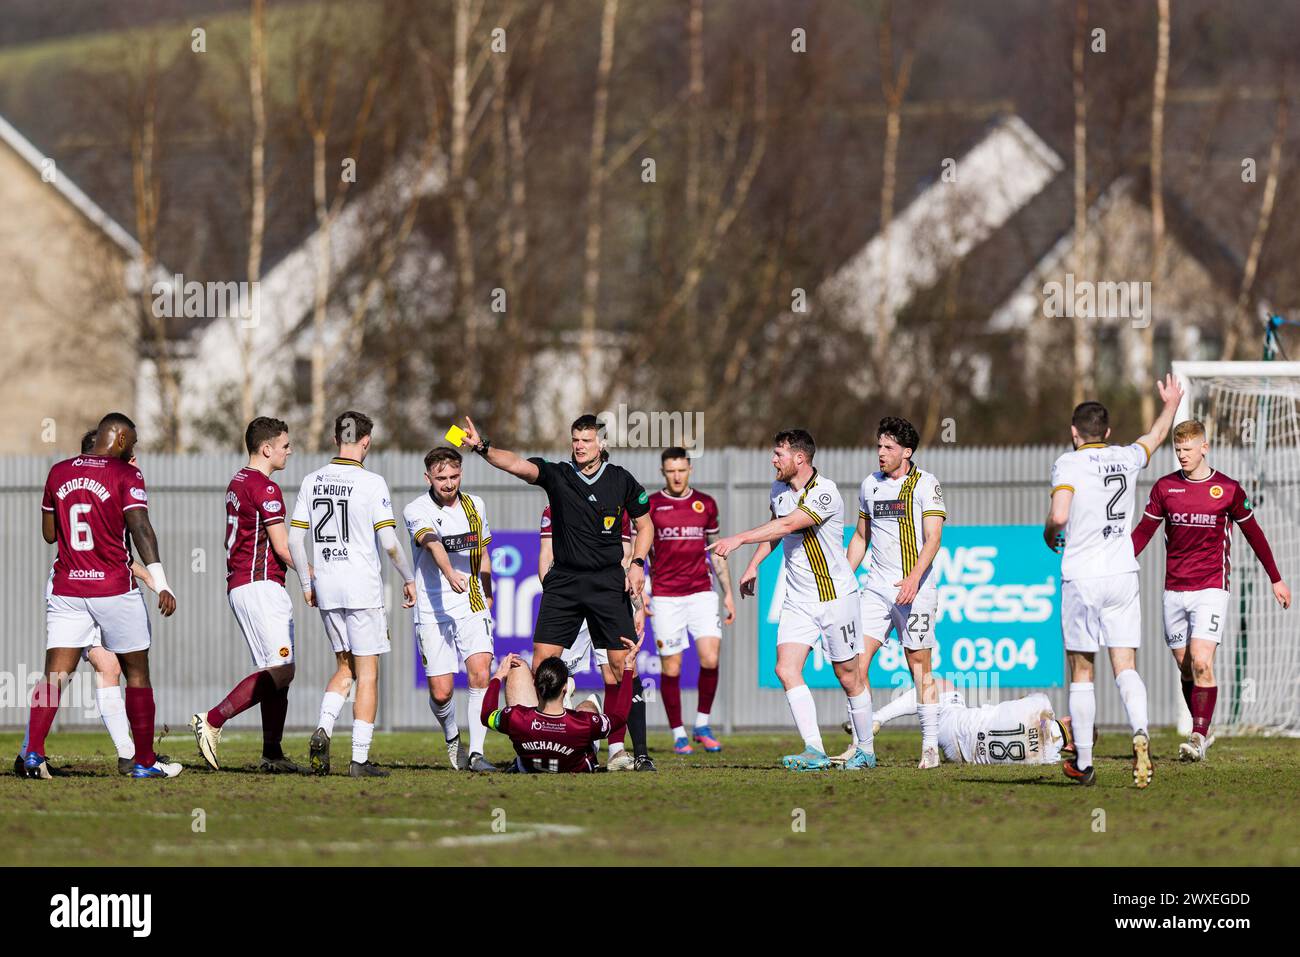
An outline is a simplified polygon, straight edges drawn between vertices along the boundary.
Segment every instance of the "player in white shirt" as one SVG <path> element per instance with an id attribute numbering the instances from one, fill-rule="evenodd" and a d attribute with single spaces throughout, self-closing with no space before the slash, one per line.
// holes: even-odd
<path id="1" fill-rule="evenodd" d="M 338 664 L 323 697 L 318 726 L 310 741 L 310 766 L 316 774 L 329 774 L 329 745 L 335 722 L 354 681 L 357 695 L 353 706 L 352 760 L 348 772 L 354 777 L 388 776 L 368 759 L 378 702 L 379 656 L 390 650 L 384 598 L 380 551 L 385 552 L 403 580 L 404 607 L 412 608 L 416 600 L 416 583 L 397 537 L 389 490 L 384 478 L 362 467 L 371 445 L 373 421 L 362 413 L 346 411 L 335 420 L 335 441 L 340 453 L 329 464 L 305 477 L 295 503 L 289 540 L 294 565 L 300 576 L 306 604 L 318 608 Z"/>
<path id="2" fill-rule="evenodd" d="M 900 641 L 921 702 L 918 711 L 922 736 L 920 769 L 939 766 L 939 703 L 931 665 L 937 609 L 937 579 L 932 566 L 940 547 L 943 527 L 947 515 L 938 478 L 916 466 L 912 460 L 920 437 L 913 424 L 899 417 L 884 417 L 876 428 L 879 470 L 866 478 L 860 486 L 857 525 L 847 550 L 848 565 L 855 573 L 869 549 L 870 567 L 860 595 L 864 650 L 862 662 L 863 682 L 869 686 L 868 670 L 875 655 L 892 634 Z M 857 749 L 873 751 L 874 739 L 857 738 L 846 755 Z"/>
<path id="3" fill-rule="evenodd" d="M 1147 433 L 1128 446 L 1105 445 L 1110 433 L 1108 410 L 1099 402 L 1087 401 L 1074 408 L 1071 431 L 1074 450 L 1059 457 L 1052 468 L 1051 508 L 1043 533 L 1048 546 L 1062 553 L 1062 626 L 1070 676 L 1069 703 L 1078 755 L 1063 766 L 1068 778 L 1086 786 L 1096 782 L 1092 759 L 1095 714 L 1094 661 L 1098 648 L 1107 647 L 1117 686 L 1132 728 L 1134 782 L 1139 789 L 1149 786 L 1152 776 L 1146 688 L 1135 667 L 1141 635 L 1138 564 L 1131 541 L 1137 474 L 1148 465 L 1151 453 L 1167 436 L 1183 392 L 1172 374 L 1156 385 L 1165 406 Z"/>
<path id="4" fill-rule="evenodd" d="M 964 695 L 943 679 L 937 679 L 939 716 L 938 743 L 946 760 L 956 763 L 989 764 L 1054 764 L 1061 759 L 1063 750 L 1073 744 L 1069 718 L 1056 718 L 1048 695 L 1037 693 L 999 703 L 973 707 L 967 706 Z M 916 688 L 910 688 L 877 711 L 875 729 L 891 720 L 918 712 Z"/>
<path id="5" fill-rule="evenodd" d="M 487 729 L 479 718 L 493 660 L 491 563 L 487 547 L 492 540 L 484 500 L 461 490 L 462 456 L 452 447 L 431 449 L 424 460 L 428 492 L 405 506 L 403 517 L 412 542 L 417 588 L 414 623 L 430 694 L 430 705 L 443 730 L 452 768 L 486 772 L 498 770 L 482 755 Z M 470 736 L 468 763 L 463 760 L 453 701 L 454 676 L 463 666 L 468 679 Z"/>
<path id="6" fill-rule="evenodd" d="M 795 429 L 776 433 L 771 461 L 778 475 L 770 490 L 771 521 L 748 531 L 718 539 L 706 549 L 725 558 L 743 544 L 759 544 L 740 582 L 741 597 L 754 595 L 758 567 L 779 540 L 785 555 L 785 590 L 778 628 L 776 673 L 786 693 L 792 714 L 806 749 L 800 754 L 785 756 L 782 764 L 791 771 L 820 770 L 836 766 L 844 770 L 864 770 L 877 764 L 874 754 L 860 749 L 837 765 L 825 753 L 812 693 L 803 680 L 803 669 L 812 646 L 819 642 L 846 694 L 857 740 L 871 740 L 870 695 L 861 674 L 858 588 L 843 551 L 843 502 L 836 485 L 814 469 L 815 442 L 807 430 Z"/>

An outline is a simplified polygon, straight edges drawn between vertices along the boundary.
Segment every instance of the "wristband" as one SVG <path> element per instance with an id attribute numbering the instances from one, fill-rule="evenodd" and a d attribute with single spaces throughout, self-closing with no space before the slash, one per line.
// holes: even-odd
<path id="1" fill-rule="evenodd" d="M 644 570 L 645 564 L 645 559 L 640 557 L 635 557 L 631 559 L 630 564 L 638 565 L 640 567 Z"/>
<path id="2" fill-rule="evenodd" d="M 481 437 L 480 444 L 473 450 L 482 457 L 486 458 L 490 447 L 490 440 L 485 437 Z"/>
<path id="3" fill-rule="evenodd" d="M 167 581 L 163 566 L 161 562 L 155 562 L 147 566 L 147 570 L 152 580 L 155 592 L 160 595 L 165 591 L 172 592 Z"/>

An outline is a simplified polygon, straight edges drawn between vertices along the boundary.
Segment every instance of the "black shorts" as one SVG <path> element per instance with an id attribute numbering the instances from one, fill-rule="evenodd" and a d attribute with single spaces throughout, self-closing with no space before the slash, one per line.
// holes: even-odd
<path id="1" fill-rule="evenodd" d="M 630 598 L 625 589 L 625 574 L 621 564 L 597 571 L 576 571 L 556 565 L 547 573 L 533 643 L 555 645 L 568 649 L 572 647 L 584 620 L 588 625 L 594 648 L 606 650 L 623 650 L 620 638 L 626 637 L 635 642 L 636 638 Z"/>

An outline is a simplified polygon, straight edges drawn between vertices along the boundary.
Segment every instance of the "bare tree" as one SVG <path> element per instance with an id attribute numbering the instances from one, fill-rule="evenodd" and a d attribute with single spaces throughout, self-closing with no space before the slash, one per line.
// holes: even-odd
<path id="1" fill-rule="evenodd" d="M 265 229 L 266 198 L 265 173 L 266 113 L 264 78 L 266 64 L 265 41 L 265 0 L 251 0 L 250 18 L 248 79 L 251 116 L 249 242 L 247 264 L 247 280 L 250 290 L 258 290 L 260 285 Z M 231 317 L 236 323 L 241 369 L 240 397 L 243 422 L 251 421 L 256 411 L 253 381 L 253 325 L 261 316 L 235 316 Z M 251 294 L 256 297 L 260 294 L 255 291 Z"/>
<path id="2" fill-rule="evenodd" d="M 1269 168 L 1255 228 L 1244 267 L 1235 307 L 1225 329 L 1222 358 L 1226 360 L 1234 359 L 1241 338 L 1250 334 L 1249 308 L 1263 247 L 1268 233 L 1274 209 L 1282 160 L 1282 150 L 1288 123 L 1289 101 L 1284 84 L 1278 94 L 1273 134 L 1269 155 Z"/>
<path id="3" fill-rule="evenodd" d="M 1152 240 L 1151 293 L 1145 325 L 1141 330 L 1141 364 L 1143 378 L 1148 384 L 1155 379 L 1154 360 L 1155 317 L 1165 270 L 1166 234 L 1163 175 L 1165 113 L 1170 43 L 1170 17 L 1169 0 L 1157 0 L 1158 21 L 1157 34 L 1157 48 L 1151 118 L 1151 145 L 1150 166 L 1152 225 Z M 1139 390 L 1141 398 L 1141 422 L 1151 422 L 1155 415 L 1154 398 L 1150 387 Z"/>
<path id="4" fill-rule="evenodd" d="M 1087 104 L 1084 67 L 1088 29 L 1087 0 L 1075 0 L 1075 30 L 1072 63 L 1074 113 L 1074 226 L 1072 257 L 1072 269 L 1080 279 L 1087 277 Z M 1072 400 L 1075 405 L 1083 401 L 1092 389 L 1091 354 L 1087 340 L 1087 331 L 1084 318 L 1076 315 L 1073 320 L 1073 349 Z"/>

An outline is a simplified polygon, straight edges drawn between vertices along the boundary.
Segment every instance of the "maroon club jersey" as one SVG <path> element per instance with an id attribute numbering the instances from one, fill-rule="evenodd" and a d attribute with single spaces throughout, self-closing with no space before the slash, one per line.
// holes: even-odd
<path id="1" fill-rule="evenodd" d="M 1232 522 L 1254 521 L 1252 507 L 1240 484 L 1216 470 L 1207 479 L 1196 481 L 1187 479 L 1180 470 L 1160 478 L 1153 487 L 1145 512 L 1147 517 L 1165 522 L 1167 565 L 1165 590 L 1176 591 L 1229 588 L 1231 529 Z"/>
<path id="2" fill-rule="evenodd" d="M 246 467 L 236 472 L 227 488 L 226 509 L 227 590 L 256 581 L 272 581 L 283 586 L 287 568 L 272 549 L 267 530 L 269 526 L 284 523 L 285 507 L 279 486 L 257 469 Z"/>
<path id="3" fill-rule="evenodd" d="M 147 507 L 147 494 L 142 474 L 136 467 L 112 456 L 86 454 L 54 464 L 48 475 L 43 494 L 42 511 L 54 514 L 57 548 L 52 589 L 54 595 L 77 597 L 105 597 L 123 594 L 135 590 L 126 538 L 125 511 Z"/>
<path id="4" fill-rule="evenodd" d="M 522 764 L 531 772 L 569 773 L 593 771 L 598 764 L 594 743 L 609 734 L 612 721 L 604 714 L 587 711 L 566 710 L 562 716 L 549 716 L 530 706 L 510 706 L 492 712 L 487 726 L 508 735 Z"/>
<path id="5" fill-rule="evenodd" d="M 654 595 L 665 597 L 683 596 L 712 590 L 709 561 L 706 551 L 706 536 L 719 532 L 719 519 L 716 501 L 709 495 L 693 490 L 683 497 L 676 497 L 661 489 L 649 497 L 650 514 L 654 528 L 654 538 L 651 556 L 651 576 Z"/>
<path id="6" fill-rule="evenodd" d="M 551 516 L 550 507 L 548 504 L 544 509 L 541 517 L 540 528 L 540 537 L 549 539 L 552 535 L 552 521 Z M 631 529 L 631 525 L 628 513 L 624 509 L 622 519 L 622 538 L 624 542 L 630 542 L 632 538 Z"/>

